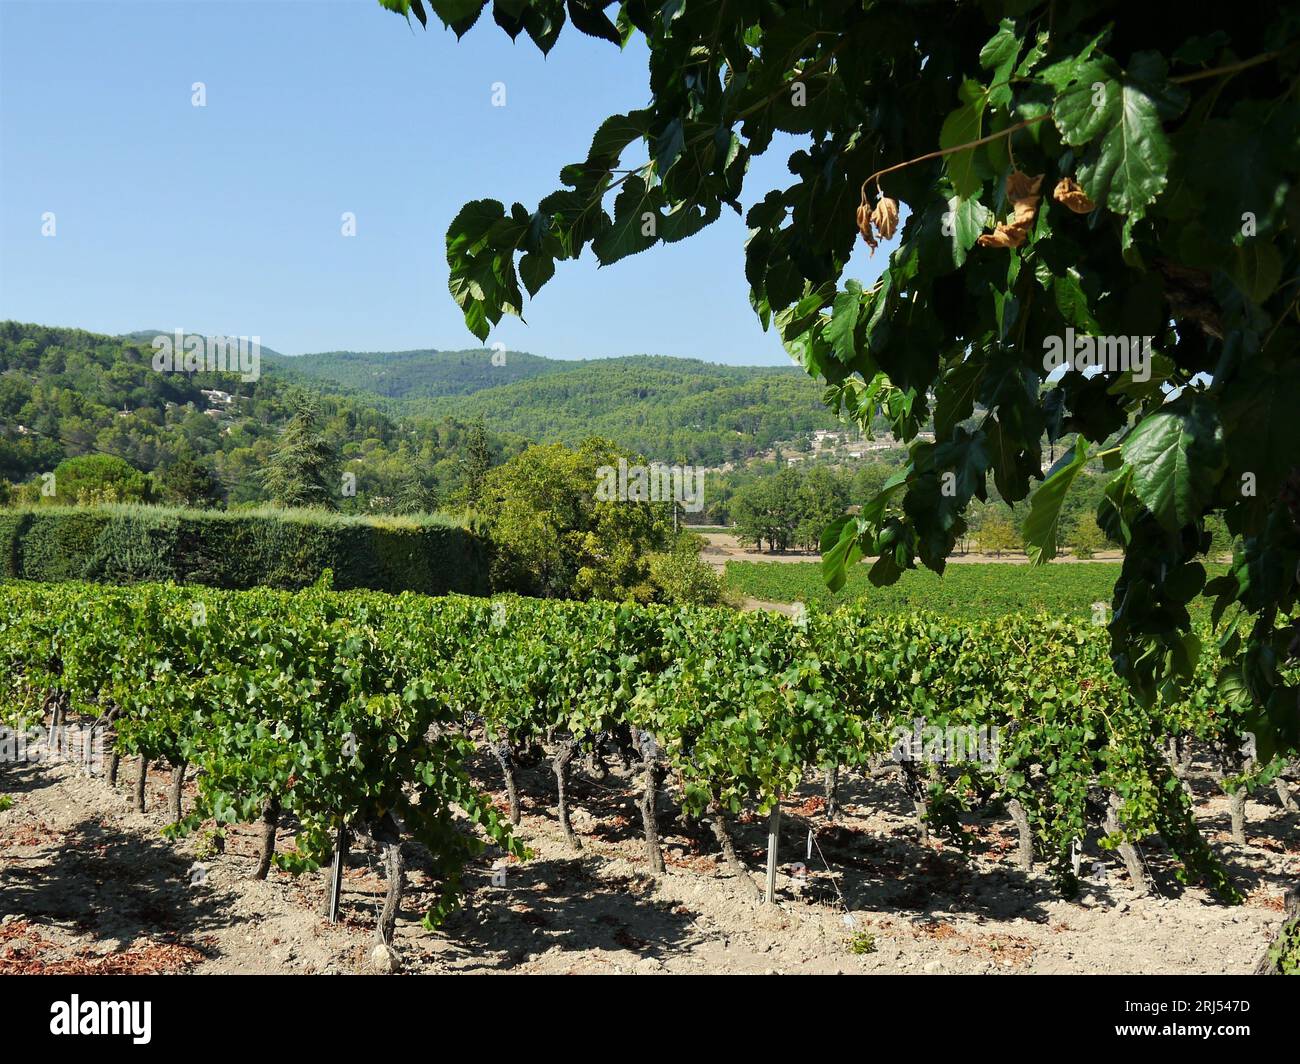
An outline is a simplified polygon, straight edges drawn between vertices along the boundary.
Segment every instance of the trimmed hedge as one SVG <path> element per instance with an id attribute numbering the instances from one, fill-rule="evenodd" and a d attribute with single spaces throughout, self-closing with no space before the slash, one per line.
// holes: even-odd
<path id="1" fill-rule="evenodd" d="M 303 511 L 226 512 L 139 506 L 73 508 L 52 506 L 0 511 L 0 576 L 40 581 L 91 580 L 110 583 L 159 582 L 193 583 L 231 589 L 265 586 L 291 590 L 314 584 L 326 568 L 333 570 L 333 586 L 339 590 L 362 588 L 396 592 L 488 594 L 488 543 L 469 528 L 442 517 L 368 518 Z"/>

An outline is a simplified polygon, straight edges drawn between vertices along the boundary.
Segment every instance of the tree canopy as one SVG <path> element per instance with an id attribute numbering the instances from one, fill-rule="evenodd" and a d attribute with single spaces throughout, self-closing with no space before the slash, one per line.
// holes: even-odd
<path id="1" fill-rule="evenodd" d="M 548 52 L 566 24 L 618 47 L 638 32 L 649 46 L 649 104 L 601 122 L 582 158 L 560 171 L 560 188 L 533 207 L 484 199 L 465 204 L 447 232 L 450 290 L 476 337 L 538 293 L 561 263 L 590 250 L 602 264 L 691 236 L 728 209 L 744 213 L 749 229 L 744 266 L 755 311 L 810 373 L 826 382 L 830 404 L 862 422 L 883 410 L 898 438 L 911 441 L 908 463 L 860 513 L 833 522 L 822 542 L 829 581 L 842 582 L 845 566 L 870 555 L 872 581 L 885 585 L 920 564 L 939 572 L 966 528 L 965 511 L 993 486 L 1011 504 L 1026 499 L 1041 470 L 1043 444 L 1077 432 L 1076 443 L 1049 472 L 1023 527 L 1032 556 L 1046 562 L 1055 552 L 1061 506 L 1080 470 L 1099 461 L 1110 476 L 1097 521 L 1126 552 L 1109 622 L 1115 667 L 1147 699 L 1189 675 L 1201 648 L 1190 631 L 1187 602 L 1205 591 L 1224 627 L 1224 698 L 1253 700 L 1261 745 L 1297 735 L 1297 689 L 1285 670 L 1300 650 L 1300 627 L 1293 624 L 1300 546 L 1300 363 L 1296 355 L 1299 292 L 1300 10 L 1259 2 L 1189 11 L 1183 4 L 817 0 L 662 0 L 494 0 L 490 14 L 500 28 Z M 460 36 L 488 9 L 483 0 L 380 0 L 425 24 L 432 12 Z M 745 189 L 748 160 L 772 147 L 779 132 L 797 137 L 787 188 Z M 1229 575 L 1206 584 L 1207 517 L 1221 513 L 1238 546 Z M 898 235 L 899 242 L 875 284 L 843 276 L 856 239 L 875 246 Z M 933 416 L 935 440 L 918 440 L 919 426 Z"/>
<path id="2" fill-rule="evenodd" d="M 671 501 L 634 505 L 618 498 L 600 499 L 597 490 L 599 471 L 629 457 L 608 441 L 593 437 L 574 450 L 559 444 L 535 445 L 483 475 L 477 509 L 493 542 L 492 586 L 538 596 L 650 601 L 657 595 L 650 571 L 650 555 L 673 546 Z"/>
<path id="3" fill-rule="evenodd" d="M 66 459 L 58 464 L 50 477 L 41 479 L 27 486 L 27 501 L 65 505 L 154 501 L 154 489 L 149 477 L 113 455 L 91 454 Z"/>

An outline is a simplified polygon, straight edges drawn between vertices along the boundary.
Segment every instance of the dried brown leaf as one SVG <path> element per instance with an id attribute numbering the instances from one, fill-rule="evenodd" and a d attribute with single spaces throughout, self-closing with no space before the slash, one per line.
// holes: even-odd
<path id="1" fill-rule="evenodd" d="M 872 230 L 871 209 L 865 198 L 857 210 L 857 227 L 865 243 L 874 251 L 878 245 Z"/>
<path id="2" fill-rule="evenodd" d="M 1014 169 L 1005 180 L 1005 190 L 1008 200 L 1017 205 L 1022 201 L 1031 201 L 1034 206 L 1041 197 L 1039 193 L 1044 174 L 1033 177 Z"/>
<path id="3" fill-rule="evenodd" d="M 978 245 L 985 247 L 1014 248 L 1022 246 L 1027 238 L 1027 229 L 1004 223 L 998 223 L 993 233 L 985 233 L 978 238 Z"/>
<path id="4" fill-rule="evenodd" d="M 1012 207 L 1011 217 L 1007 222 L 997 223 L 993 232 L 981 235 L 977 243 L 983 247 L 1016 248 L 1024 244 L 1035 221 L 1041 196 L 1039 191 L 1044 174 L 1033 177 L 1014 169 L 1008 176 L 1005 183 L 1006 196 Z"/>
<path id="5" fill-rule="evenodd" d="M 882 240 L 890 240 L 896 232 L 899 215 L 899 206 L 897 201 L 886 196 L 879 201 L 871 215 L 871 219 Z"/>
<path id="6" fill-rule="evenodd" d="M 1095 209 L 1095 205 L 1081 186 L 1070 177 L 1064 177 L 1057 184 L 1053 192 L 1053 197 L 1056 201 L 1061 203 L 1074 213 L 1083 214 L 1089 213 Z"/>

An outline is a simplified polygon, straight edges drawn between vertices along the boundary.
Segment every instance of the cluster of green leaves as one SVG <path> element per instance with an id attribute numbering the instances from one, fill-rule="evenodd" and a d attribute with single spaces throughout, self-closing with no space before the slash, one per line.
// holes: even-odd
<path id="1" fill-rule="evenodd" d="M 787 467 L 767 476 L 749 481 L 737 491 L 729 506 L 738 537 L 762 550 L 765 542 L 771 550 L 787 550 L 791 548 L 816 549 L 825 526 L 842 512 L 849 499 L 850 483 L 826 465 L 817 464 L 807 468 Z"/>
<path id="2" fill-rule="evenodd" d="M 1268 959 L 1269 963 L 1275 966 L 1278 974 L 1291 975 L 1300 975 L 1300 918 L 1292 918 L 1287 922 L 1270 948 Z"/>
<path id="3" fill-rule="evenodd" d="M 1011 504 L 1026 498 L 1041 473 L 1042 441 L 1079 434 L 1040 492 L 1026 529 L 1032 554 L 1044 561 L 1055 551 L 1059 509 L 1083 466 L 1100 458 L 1111 477 L 1098 522 L 1127 555 L 1112 598 L 1114 665 L 1144 699 L 1190 678 L 1195 649 L 1187 603 L 1203 589 L 1208 516 L 1221 514 L 1240 546 L 1230 574 L 1208 587 L 1220 612 L 1238 608 L 1257 623 L 1223 645 L 1225 691 L 1254 703 L 1260 742 L 1275 747 L 1300 735 L 1299 691 L 1283 680 L 1283 664 L 1300 649 L 1291 621 L 1300 563 L 1300 378 L 1295 311 L 1300 300 L 1300 11 L 1261 2 L 1216 9 L 1189 23 L 1181 5 L 992 0 L 976 4 L 914 3 L 622 0 L 611 18 L 600 4 L 569 4 L 576 28 L 620 45 L 638 31 L 648 47 L 651 102 L 601 123 L 584 158 L 561 171 L 562 188 L 530 208 L 483 199 L 465 205 L 447 233 L 452 294 L 479 337 L 588 246 L 603 264 L 689 235 L 740 202 L 747 161 L 787 132 L 805 143 L 788 157 L 791 185 L 750 196 L 745 270 L 754 307 L 848 415 L 864 420 L 885 411 L 898 438 L 913 441 L 906 470 L 860 513 L 830 526 L 824 544 L 832 583 L 858 558 L 873 555 L 872 582 L 886 585 L 919 564 L 939 572 L 966 529 L 965 510 L 993 487 Z M 881 277 L 870 287 L 845 276 L 859 200 L 886 195 L 905 202 L 908 221 Z M 1151 338 L 1150 377 L 1119 366 L 1050 376 L 1044 352 L 1070 330 L 1081 336 Z M 513 37 L 524 31 L 545 52 L 565 21 L 560 0 L 495 0 L 493 19 Z M 462 34 L 487 6 L 478 0 L 382 0 L 386 7 L 425 19 L 425 6 Z M 1041 203 L 1020 198 L 1018 242 L 981 246 L 980 234 L 1011 213 L 1010 178 L 1042 175 Z M 1083 191 L 1074 211 L 1052 194 L 1068 178 Z M 649 155 L 644 166 L 622 163 L 634 144 Z M 932 415 L 935 441 L 914 439 Z"/>
<path id="4" fill-rule="evenodd" d="M 643 727 L 655 734 L 679 777 L 684 808 L 695 816 L 716 808 L 735 813 L 750 805 L 766 813 L 782 795 L 794 791 L 809 765 L 825 763 L 818 753 L 828 724 L 837 714 L 832 691 L 823 689 L 817 661 L 802 630 L 759 613 L 736 614 L 725 610 L 682 611 L 667 617 L 662 632 L 668 664 L 645 689 L 637 705 L 645 715 Z"/>
<path id="5" fill-rule="evenodd" d="M 645 464 L 643 459 L 625 454 L 609 441 L 591 437 L 574 450 L 559 444 L 529 446 L 519 455 L 485 474 L 478 494 L 477 511 L 495 548 L 491 563 L 493 588 L 546 597 L 653 600 L 663 593 L 651 580 L 650 553 L 674 547 L 673 501 L 638 502 L 597 496 L 605 481 L 601 469 L 617 469 L 620 459 L 632 466 Z"/>
<path id="6" fill-rule="evenodd" d="M 649 558 L 649 579 L 661 601 L 674 605 L 717 605 L 722 597 L 723 578 L 712 565 L 701 558 L 699 553 L 703 542 L 692 530 L 682 531 L 670 550 L 651 554 Z"/>

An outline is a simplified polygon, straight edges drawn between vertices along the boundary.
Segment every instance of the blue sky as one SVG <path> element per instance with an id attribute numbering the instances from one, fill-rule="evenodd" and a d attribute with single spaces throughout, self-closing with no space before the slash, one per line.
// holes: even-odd
<path id="1" fill-rule="evenodd" d="M 476 347 L 446 289 L 445 228 L 463 201 L 486 196 L 529 206 L 557 186 L 560 166 L 581 159 L 601 118 L 647 102 L 644 47 L 636 40 L 624 51 L 567 29 L 546 59 L 523 37 L 515 44 L 487 19 L 460 41 L 437 25 L 426 32 L 366 0 L 291 2 L 70 2 L 0 0 L 0 317 L 114 333 L 144 328 L 260 336 L 265 346 L 285 352 Z M 488 339 L 549 357 L 582 358 L 652 353 L 745 364 L 788 363 L 775 334 L 763 332 L 749 306 L 743 274 L 744 221 L 726 212 L 700 236 L 598 270 L 593 257 L 559 265 L 555 279 L 524 309 L 528 324 L 507 318 Z M 746 204 L 787 180 L 789 144 L 753 164 Z M 886 256 L 855 258 L 853 273 L 865 280 L 876 276 Z M 357 237 L 339 234 L 344 211 L 356 214 Z M 206 84 L 207 107 L 191 106 L 191 85 Z M 42 214 L 54 211 L 58 235 L 42 237 Z M 492 107 L 492 83 L 505 83 L 506 107 Z"/>

